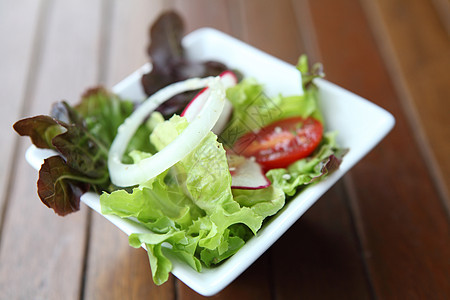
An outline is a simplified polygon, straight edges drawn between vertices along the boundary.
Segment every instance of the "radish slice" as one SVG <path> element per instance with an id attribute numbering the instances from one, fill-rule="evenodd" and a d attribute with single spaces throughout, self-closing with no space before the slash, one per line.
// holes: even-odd
<path id="1" fill-rule="evenodd" d="M 206 100 L 205 91 L 209 88 L 204 88 L 192 99 L 180 115 L 185 116 L 189 123 L 200 112 L 201 108 L 205 105 Z M 232 112 L 232 106 L 230 102 L 226 99 L 224 108 L 222 113 L 219 119 L 215 125 L 212 130 L 215 134 L 219 134 L 222 132 L 230 117 Z M 233 86 L 237 84 L 238 80 L 235 74 L 231 71 L 224 71 L 219 75 L 224 85 L 225 89 Z"/>
<path id="2" fill-rule="evenodd" d="M 109 171 L 112 183 L 120 187 L 124 187 L 136 185 L 147 181 L 163 172 L 188 155 L 203 139 L 213 127 L 216 123 L 223 109 L 225 101 L 225 89 L 220 77 L 209 77 L 202 79 L 196 78 L 190 79 L 172 84 L 160 90 L 149 98 L 131 114 L 119 128 L 116 136 L 109 151 L 108 164 Z M 185 130 L 168 145 L 151 157 L 142 160 L 135 164 L 123 164 L 121 160 L 129 142 L 137 129 L 147 116 L 161 104 L 177 94 L 190 90 L 200 89 L 198 88 L 209 87 L 204 93 L 206 98 L 205 103 L 197 115 L 191 121 Z"/>
<path id="3" fill-rule="evenodd" d="M 200 112 L 201 108 L 204 104 L 206 101 L 205 93 L 203 92 L 207 91 L 207 88 L 203 88 L 200 92 L 196 94 L 194 98 L 190 101 L 184 109 L 180 116 L 184 117 L 189 121 L 187 122 L 191 122 L 194 117 Z"/>
<path id="4" fill-rule="evenodd" d="M 238 189 L 261 189 L 270 186 L 270 182 L 265 175 L 262 168 L 258 163 L 251 159 L 236 155 L 227 154 L 227 159 L 229 166 L 231 176 L 232 180 L 231 188 Z"/>

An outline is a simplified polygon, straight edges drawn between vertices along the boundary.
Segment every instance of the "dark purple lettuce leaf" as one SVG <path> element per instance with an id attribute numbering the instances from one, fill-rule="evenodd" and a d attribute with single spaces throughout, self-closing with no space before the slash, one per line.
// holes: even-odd
<path id="1" fill-rule="evenodd" d="M 63 216 L 79 210 L 81 195 L 89 190 L 89 184 L 79 180 L 82 178 L 82 174 L 79 174 L 71 168 L 65 163 L 64 159 L 59 156 L 53 156 L 45 160 L 39 172 L 39 178 L 37 183 L 38 189 L 38 194 L 42 202 L 47 206 L 55 211 L 58 215 Z"/>
<path id="2" fill-rule="evenodd" d="M 108 150 L 107 146 L 100 143 L 87 131 L 85 127 L 81 127 L 74 125 L 68 125 L 66 132 L 53 138 L 52 142 L 55 148 L 66 160 L 67 165 L 89 177 L 97 179 L 104 178 L 105 182 L 106 180 L 105 176 L 108 174 L 107 164 Z"/>
<path id="3" fill-rule="evenodd" d="M 170 11 L 162 14 L 150 28 L 150 40 L 151 42 L 147 49 L 148 56 L 150 55 L 153 66 L 161 74 L 169 76 L 174 71 L 165 67 L 172 64 L 181 64 L 184 60 L 184 51 L 182 45 L 182 40 L 184 33 L 184 26 L 183 21 L 177 13 Z"/>
<path id="4" fill-rule="evenodd" d="M 42 115 L 37 116 L 20 120 L 13 125 L 14 130 L 21 136 L 29 136 L 32 142 L 36 147 L 46 149 L 54 149 L 54 146 L 52 144 L 52 139 L 56 136 L 66 131 L 66 129 L 58 123 L 58 121 L 51 117 Z"/>
<path id="5" fill-rule="evenodd" d="M 97 184 L 109 186 L 108 177 L 107 160 L 110 143 L 105 143 L 91 132 L 87 127 L 82 116 L 69 105 L 65 102 L 61 102 L 53 106 L 52 113 L 66 122 L 47 116 L 42 115 L 21 120 L 14 124 L 14 129 L 22 136 L 27 135 L 31 137 L 34 144 L 43 148 L 48 148 L 53 149 L 60 153 L 68 167 L 92 179 Z M 99 130 L 98 134 L 104 135 L 111 128 L 104 128 L 103 130 Z M 82 101 L 87 101 L 85 97 Z"/>
<path id="6" fill-rule="evenodd" d="M 342 162 L 343 158 L 348 151 L 348 149 L 346 148 L 337 148 L 339 149 L 335 149 L 335 152 L 325 159 L 322 162 L 320 166 L 320 175 L 316 176 L 311 179 L 311 182 L 317 181 L 339 169 L 339 167 Z"/>
<path id="7" fill-rule="evenodd" d="M 29 136 L 37 147 L 56 150 L 62 156 L 54 156 L 45 160 L 39 172 L 38 186 L 38 195 L 43 203 L 54 210 L 57 214 L 63 216 L 79 209 L 80 196 L 91 186 L 93 190 L 108 190 L 111 185 L 107 167 L 108 148 L 100 144 L 87 130 L 77 118 L 75 123 L 69 124 L 48 116 L 41 115 L 17 121 L 14 125 L 14 129 L 22 136 Z M 59 109 L 65 108 L 67 115 L 79 116 L 65 103 L 58 104 Z"/>
<path id="8" fill-rule="evenodd" d="M 57 214 L 64 215 L 78 210 L 81 194 L 88 190 L 111 192 L 117 188 L 110 181 L 107 163 L 109 149 L 120 125 L 132 113 L 134 106 L 131 102 L 122 100 L 102 88 L 97 88 L 86 91 L 79 104 L 74 107 L 63 101 L 52 105 L 51 116 L 41 115 L 20 120 L 13 125 L 14 129 L 22 136 L 29 136 L 36 147 L 53 149 L 61 155 L 46 159 L 39 172 L 38 193 L 42 202 L 54 209 Z M 142 139 L 142 136 L 149 136 L 150 132 L 146 127 L 142 125 L 130 143 L 130 148 L 149 152 L 149 139 Z"/>
<path id="9" fill-rule="evenodd" d="M 217 76 L 228 68 L 224 64 L 215 61 L 195 62 L 187 59 L 181 42 L 184 32 L 184 26 L 183 21 L 177 13 L 170 11 L 161 15 L 154 24 L 150 27 L 150 39 L 151 43 L 147 51 L 152 63 L 152 69 L 149 73 L 142 75 L 142 84 L 145 92 L 149 96 L 164 87 L 172 83 L 194 77 Z M 195 96 L 196 92 L 188 92 L 176 96 L 170 99 L 164 104 L 160 106 L 157 110 L 161 112 L 166 118 L 170 117 L 175 113 L 180 114 L 191 99 Z"/>

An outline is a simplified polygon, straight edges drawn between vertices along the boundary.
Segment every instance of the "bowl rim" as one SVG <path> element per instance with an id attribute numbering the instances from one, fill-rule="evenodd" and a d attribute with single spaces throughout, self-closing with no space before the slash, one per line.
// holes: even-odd
<path id="1" fill-rule="evenodd" d="M 270 219 L 270 221 L 235 254 L 218 266 L 213 268 L 204 267 L 202 272 L 195 271 L 191 267 L 171 256 L 169 252 L 164 252 L 171 260 L 173 264 L 172 274 L 182 281 L 193 290 L 205 296 L 210 296 L 219 292 L 231 283 L 267 250 L 332 186 L 386 136 L 391 130 L 395 123 L 395 119 L 389 112 L 369 101 L 342 88 L 324 79 L 317 79 L 315 82 L 321 91 L 338 94 L 342 97 L 352 99 L 376 116 L 374 118 L 378 121 L 371 132 L 371 139 L 364 141 L 364 145 L 356 151 L 352 148 L 344 159 L 339 170 L 330 175 L 324 180 L 304 190 L 288 202 L 283 209 Z M 184 37 L 183 41 L 184 47 L 189 47 L 196 43 L 207 43 L 218 39 L 225 43 L 233 46 L 279 65 L 283 68 L 296 68 L 289 64 L 241 41 L 215 29 L 206 27 L 195 30 Z M 134 232 L 144 232 L 149 230 L 131 220 L 122 219 L 113 215 L 105 215 L 101 214 L 99 195 L 89 192 L 81 196 L 81 201 L 99 213 L 128 235 Z M 132 93 L 138 97 L 140 92 L 143 96 L 143 91 L 136 91 L 136 82 L 140 81 L 140 77 L 151 69 L 151 65 L 147 63 L 126 77 L 112 88 L 113 92 L 120 94 L 134 86 Z M 39 169 L 45 157 L 52 155 L 51 150 L 38 149 L 33 145 L 28 148 L 26 155 L 26 159 L 35 169 Z"/>

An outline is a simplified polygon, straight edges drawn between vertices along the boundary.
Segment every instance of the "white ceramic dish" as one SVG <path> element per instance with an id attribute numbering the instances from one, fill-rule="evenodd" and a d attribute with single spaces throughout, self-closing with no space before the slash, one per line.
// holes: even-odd
<path id="1" fill-rule="evenodd" d="M 233 256 L 217 267 L 210 269 L 205 267 L 200 274 L 184 263 L 174 260 L 172 273 L 187 285 L 200 294 L 207 296 L 213 295 L 223 289 L 235 279 L 267 250 L 279 237 L 285 233 L 294 222 L 338 180 L 373 148 L 392 128 L 395 122 L 393 116 L 385 110 L 358 96 L 325 80 L 316 80 L 320 93 L 320 101 L 327 128 L 339 131 L 338 140 L 340 146 L 350 148 L 349 152 L 345 157 L 339 169 L 323 181 L 306 189 L 293 199 L 269 222 L 261 230 L 256 237 L 252 238 Z M 197 60 L 213 59 L 226 63 L 229 67 L 238 69 L 247 77 L 253 77 L 265 84 L 267 95 L 274 95 L 280 93 L 286 95 L 300 93 L 300 76 L 295 67 L 214 29 L 204 28 L 192 32 L 184 38 L 183 43 L 190 58 Z M 140 83 L 140 76 L 149 69 L 151 65 L 145 65 L 115 86 L 114 91 L 125 98 L 139 101 L 145 98 Z M 126 220 L 113 216 L 104 216 L 128 235 L 134 232 L 143 232 L 147 230 L 130 220 Z M 49 151 L 42 151 L 32 146 L 27 150 L 26 159 L 34 168 L 39 169 L 43 159 L 49 155 Z M 99 196 L 88 192 L 80 199 L 86 204 L 100 213 Z"/>

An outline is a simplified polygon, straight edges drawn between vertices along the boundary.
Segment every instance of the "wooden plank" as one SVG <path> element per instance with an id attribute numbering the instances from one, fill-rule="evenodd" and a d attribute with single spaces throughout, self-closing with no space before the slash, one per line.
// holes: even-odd
<path id="1" fill-rule="evenodd" d="M 243 39 L 252 44 L 293 63 L 297 61 L 299 54 L 299 39 L 295 20 L 289 2 L 283 1 L 275 4 L 268 2 L 262 2 L 232 2 L 230 6 L 232 34 Z M 274 296 L 272 277 L 275 271 L 279 276 L 276 285 L 277 297 L 295 297 L 299 295 L 297 287 L 298 283 L 297 269 L 290 266 L 299 266 L 295 261 L 290 261 L 287 270 L 279 267 L 280 261 L 284 261 L 286 248 L 281 247 L 276 254 L 281 256 L 273 260 L 277 267 L 272 269 L 270 258 L 273 253 L 267 253 L 226 289 L 214 297 L 218 299 L 228 299 L 232 297 L 258 299 L 270 298 Z M 192 291 L 183 284 L 178 282 L 178 294 L 181 299 L 198 299 L 203 298 Z M 357 282 L 364 281 L 364 270 L 359 264 L 354 273 Z M 303 286 L 310 286 L 312 282 L 310 278 L 303 278 Z M 187 18 L 188 22 L 202 23 L 201 18 Z M 190 1 L 190 6 L 194 12 L 199 11 Z M 287 282 L 294 283 L 289 291 Z M 354 250 L 357 244 L 354 239 L 352 245 Z M 287 242 L 292 243 L 297 240 L 293 238 Z M 284 32 L 284 36 L 279 36 L 278 32 Z M 314 283 L 324 281 L 315 279 Z M 267 36 L 264 38 L 258 38 L 258 36 Z M 363 296 L 365 292 L 357 294 Z M 357 264 L 349 264 L 353 267 Z M 218 10 L 223 11 L 223 7 Z"/>
<path id="2" fill-rule="evenodd" d="M 204 26 L 211 26 L 231 34 L 251 44 L 295 64 L 299 55 L 298 51 L 297 34 L 294 17 L 287 1 L 272 2 L 268 1 L 236 1 L 228 2 L 228 8 L 214 1 L 215 7 L 203 9 L 207 1 L 190 1 L 188 6 L 190 10 L 180 9 L 186 16 L 188 28 L 196 28 Z M 229 299 L 233 297 L 240 299 L 268 299 L 273 297 L 273 273 L 270 262 L 271 253 L 266 253 L 241 276 L 221 292 L 213 297 L 217 299 Z M 178 294 L 181 299 L 201 299 L 205 298 L 193 292 L 183 284 L 178 283 Z M 227 13 L 222 13 L 218 22 L 218 15 L 213 13 L 214 10 L 229 13 L 228 26 L 222 19 Z M 195 5 L 200 5 L 201 9 Z"/>
<path id="3" fill-rule="evenodd" d="M 86 223 L 86 210 L 83 206 L 81 211 L 76 214 L 63 218 L 57 216 L 41 203 L 36 193 L 37 174 L 25 161 L 18 162 L 11 195 L 2 235 L 2 247 L 0 251 L 0 289 L 5 299 L 78 299 L 81 283 L 84 254 Z M 22 141 L 16 150 L 23 161 L 25 149 L 29 146 L 28 142 Z"/>
<path id="4" fill-rule="evenodd" d="M 266 253 L 226 288 L 217 294 L 211 297 L 205 297 L 198 294 L 192 290 L 179 280 L 177 284 L 177 295 L 179 300 L 190 300 L 209 299 L 211 298 L 217 300 L 240 299 L 257 300 L 272 299 L 271 288 L 271 282 L 269 274 L 270 270 L 269 257 L 269 253 Z"/>
<path id="5" fill-rule="evenodd" d="M 448 72 L 450 68 L 450 44 L 449 33 L 443 23 L 439 20 L 439 16 L 444 16 L 448 25 L 450 18 L 450 2 L 445 7 L 442 2 L 437 11 L 432 1 L 422 0 L 406 1 L 398 0 L 392 1 L 379 0 L 375 1 L 364 1 L 372 25 L 377 35 L 379 44 L 382 45 L 383 53 L 389 67 L 389 71 L 408 113 L 409 119 L 420 142 L 419 146 L 429 165 L 440 190 L 448 210 L 450 214 L 450 160 L 447 155 L 450 151 L 450 121 L 448 117 L 450 110 L 450 103 L 448 99 L 450 92 L 450 76 Z"/>
<path id="6" fill-rule="evenodd" d="M 440 18 L 440 21 L 449 35 L 450 35 L 450 17 L 449 19 L 450 13 L 450 2 L 447 0 L 432 0 L 434 6 L 436 11 Z"/>
<path id="7" fill-rule="evenodd" d="M 104 54 L 106 58 L 103 68 L 101 82 L 110 87 L 117 83 L 125 77 L 149 61 L 146 50 L 149 42 L 149 30 L 150 26 L 166 6 L 162 1 L 150 1 L 140 0 L 132 2 L 132 4 L 121 1 L 115 1 L 114 5 L 109 4 L 107 9 L 110 13 L 104 21 L 107 32 L 104 37 L 106 50 Z"/>
<path id="8" fill-rule="evenodd" d="M 271 249 L 272 273 L 275 288 L 272 292 L 277 299 L 291 299 L 295 298 L 320 299 L 338 295 L 342 298 L 354 296 L 359 299 L 370 298 L 370 288 L 365 278 L 365 272 L 362 261 L 354 258 L 358 258 L 358 242 L 354 234 L 350 216 L 346 206 L 344 194 L 333 191 L 296 223 Z M 304 44 L 305 36 L 309 34 L 297 26 L 299 22 L 290 1 L 266 1 L 262 3 L 258 1 L 245 1 L 243 6 L 245 25 L 245 36 L 249 43 L 288 62 L 295 64 L 300 56 L 310 46 Z M 325 241 L 328 236 L 333 241 L 339 240 L 340 247 L 330 247 Z M 346 284 L 336 280 L 338 273 L 345 279 Z M 330 219 L 333 212 L 341 217 L 337 219 Z M 317 231 L 323 232 L 325 236 L 314 236 Z"/>
<path id="9" fill-rule="evenodd" d="M 86 224 L 86 210 L 84 206 L 81 212 L 62 218 L 57 216 L 40 202 L 36 192 L 37 173 L 24 161 L 24 150 L 31 144 L 26 139 L 20 139 L 20 146 L 16 149 L 18 156 L 14 163 L 17 168 L 13 175 L 9 204 L 5 217 L 0 254 L 0 277 L 2 296 L 9 299 L 76 299 L 80 298 L 80 290 L 84 257 Z M 66 97 L 72 101 L 76 101 L 84 87 L 91 84 L 97 80 L 98 49 L 95 41 L 99 39 L 98 24 L 100 9 L 99 1 L 70 1 L 58 2 L 46 2 L 42 18 L 43 24 L 37 27 L 40 31 L 35 33 L 35 37 L 40 40 L 37 47 L 30 49 L 39 55 L 33 59 L 27 95 L 25 113 L 32 115 L 49 112 L 51 103 Z M 22 53 L 18 49 L 17 56 Z"/>
<path id="10" fill-rule="evenodd" d="M 266 1 L 253 0 L 249 1 L 238 1 L 237 6 L 234 10 L 235 14 L 240 12 L 242 26 L 239 37 L 250 44 L 268 53 L 284 60 L 292 64 L 296 64 L 299 56 L 303 50 L 295 17 L 290 1 L 285 0 L 281 1 Z"/>
<path id="11" fill-rule="evenodd" d="M 271 249 L 274 272 L 275 290 L 276 299 L 291 299 L 295 298 L 304 299 L 372 299 L 371 287 L 367 277 L 357 238 L 356 238 L 352 220 L 347 205 L 346 194 L 342 183 L 338 183 L 304 214 Z"/>
<path id="12" fill-rule="evenodd" d="M 97 213 L 93 213 L 89 243 L 85 282 L 83 294 L 84 299 L 146 299 L 150 296 L 155 299 L 174 299 L 173 278 L 172 275 L 168 282 L 158 288 L 153 282 L 147 252 L 141 248 L 137 250 L 129 246 L 127 236 L 111 223 Z M 161 12 L 162 6 L 161 1 L 134 1 L 132 5 L 122 1 L 104 2 L 103 29 L 104 27 L 101 53 L 104 58 L 102 62 L 100 81 L 109 88 L 148 61 L 146 50 L 148 39 L 147 33 L 149 26 Z"/>
<path id="13" fill-rule="evenodd" d="M 312 20 L 310 26 L 315 28 L 320 56 L 326 68 L 327 78 L 332 81 L 370 99 L 375 103 L 391 111 L 396 118 L 396 126 L 390 135 L 360 163 L 354 167 L 346 182 L 352 195 L 352 205 L 358 230 L 363 242 L 364 253 L 376 296 L 380 298 L 448 298 L 450 292 L 448 284 L 449 270 L 450 245 L 448 220 L 428 168 L 416 146 L 417 144 L 402 105 L 399 100 L 373 36 L 367 24 L 359 2 L 355 0 L 335 1 L 310 1 Z"/>
<path id="14" fill-rule="evenodd" d="M 1 65 L 0 72 L 0 106 L 5 109 L 0 109 L 0 135 L 2 139 L 2 147 L 0 147 L 0 154 L 3 158 L 0 162 L 0 231 L 3 218 L 3 210 L 6 209 L 10 178 L 9 172 L 14 169 L 13 165 L 17 136 L 12 129 L 12 125 L 23 113 L 23 103 L 25 98 L 27 85 L 29 78 L 27 71 L 29 70 L 32 59 L 34 57 L 33 46 L 40 41 L 33 38 L 35 33 L 35 28 L 38 27 L 41 1 L 0 1 L 0 39 L 2 43 L 0 50 Z M 17 18 L 18 14 L 23 17 Z"/>
<path id="15" fill-rule="evenodd" d="M 197 0 L 195 1 L 178 1 L 174 3 L 174 9 L 181 14 L 185 22 L 186 28 L 186 32 L 190 32 L 198 28 L 205 27 L 212 27 L 232 35 L 240 35 L 236 31 L 241 29 L 232 24 L 230 12 L 238 12 L 237 7 L 224 1 L 217 1 Z M 247 270 L 231 284 L 218 294 L 214 296 L 214 299 L 228 299 L 232 298 L 243 299 L 270 299 L 270 278 L 268 274 L 267 261 L 267 257 L 261 259 Z M 206 298 L 196 293 L 179 280 L 177 283 L 177 295 L 180 300 L 204 299 Z"/>
<path id="16" fill-rule="evenodd" d="M 169 282 L 159 287 L 155 286 L 152 282 L 148 260 L 145 251 L 138 251 L 130 248 L 124 236 L 109 224 L 94 215 L 92 230 L 85 295 L 86 298 L 121 298 L 127 295 L 152 295 L 159 299 L 170 299 L 173 295 L 173 277 L 171 276 Z M 108 62 L 105 66 L 107 76 L 103 79 L 110 86 L 118 80 L 148 60 L 145 51 L 148 41 L 148 27 L 162 10 L 162 8 L 169 9 L 172 5 L 142 2 L 130 6 L 117 2 L 112 9 L 112 18 L 110 44 L 110 50 Z M 190 14 L 199 14 L 193 2 L 188 5 L 184 2 L 179 4 L 178 10 L 185 20 L 187 33 L 198 27 L 212 26 L 212 23 L 200 24 L 194 24 L 189 20 L 200 20 L 196 16 L 186 17 Z M 121 276 L 121 272 L 124 272 L 124 280 L 111 289 L 110 281 L 118 281 Z M 205 10 L 218 8 L 205 1 L 202 5 Z M 123 267 L 112 268 L 107 266 L 112 262 L 116 262 Z M 135 271 L 140 271 L 139 277 L 134 276 L 131 271 Z M 117 245 L 105 250 L 105 245 Z"/>
<path id="17" fill-rule="evenodd" d="M 187 1 L 179 0 L 177 1 L 173 1 L 173 9 L 181 15 L 185 22 L 186 34 L 196 29 L 203 27 L 211 27 L 217 29 L 231 35 L 232 29 L 232 24 L 230 21 L 228 2 L 223 0 L 218 1 L 198 0 L 193 0 Z"/>
<path id="18" fill-rule="evenodd" d="M 128 245 L 128 237 L 116 227 L 103 217 L 95 213 L 93 216 L 88 255 L 86 275 L 85 280 L 84 299 L 145 299 L 150 295 L 156 299 L 173 299 L 173 277 L 171 276 L 168 282 L 161 286 L 156 286 L 153 282 L 149 263 L 147 253 L 144 249 L 135 249 Z"/>

